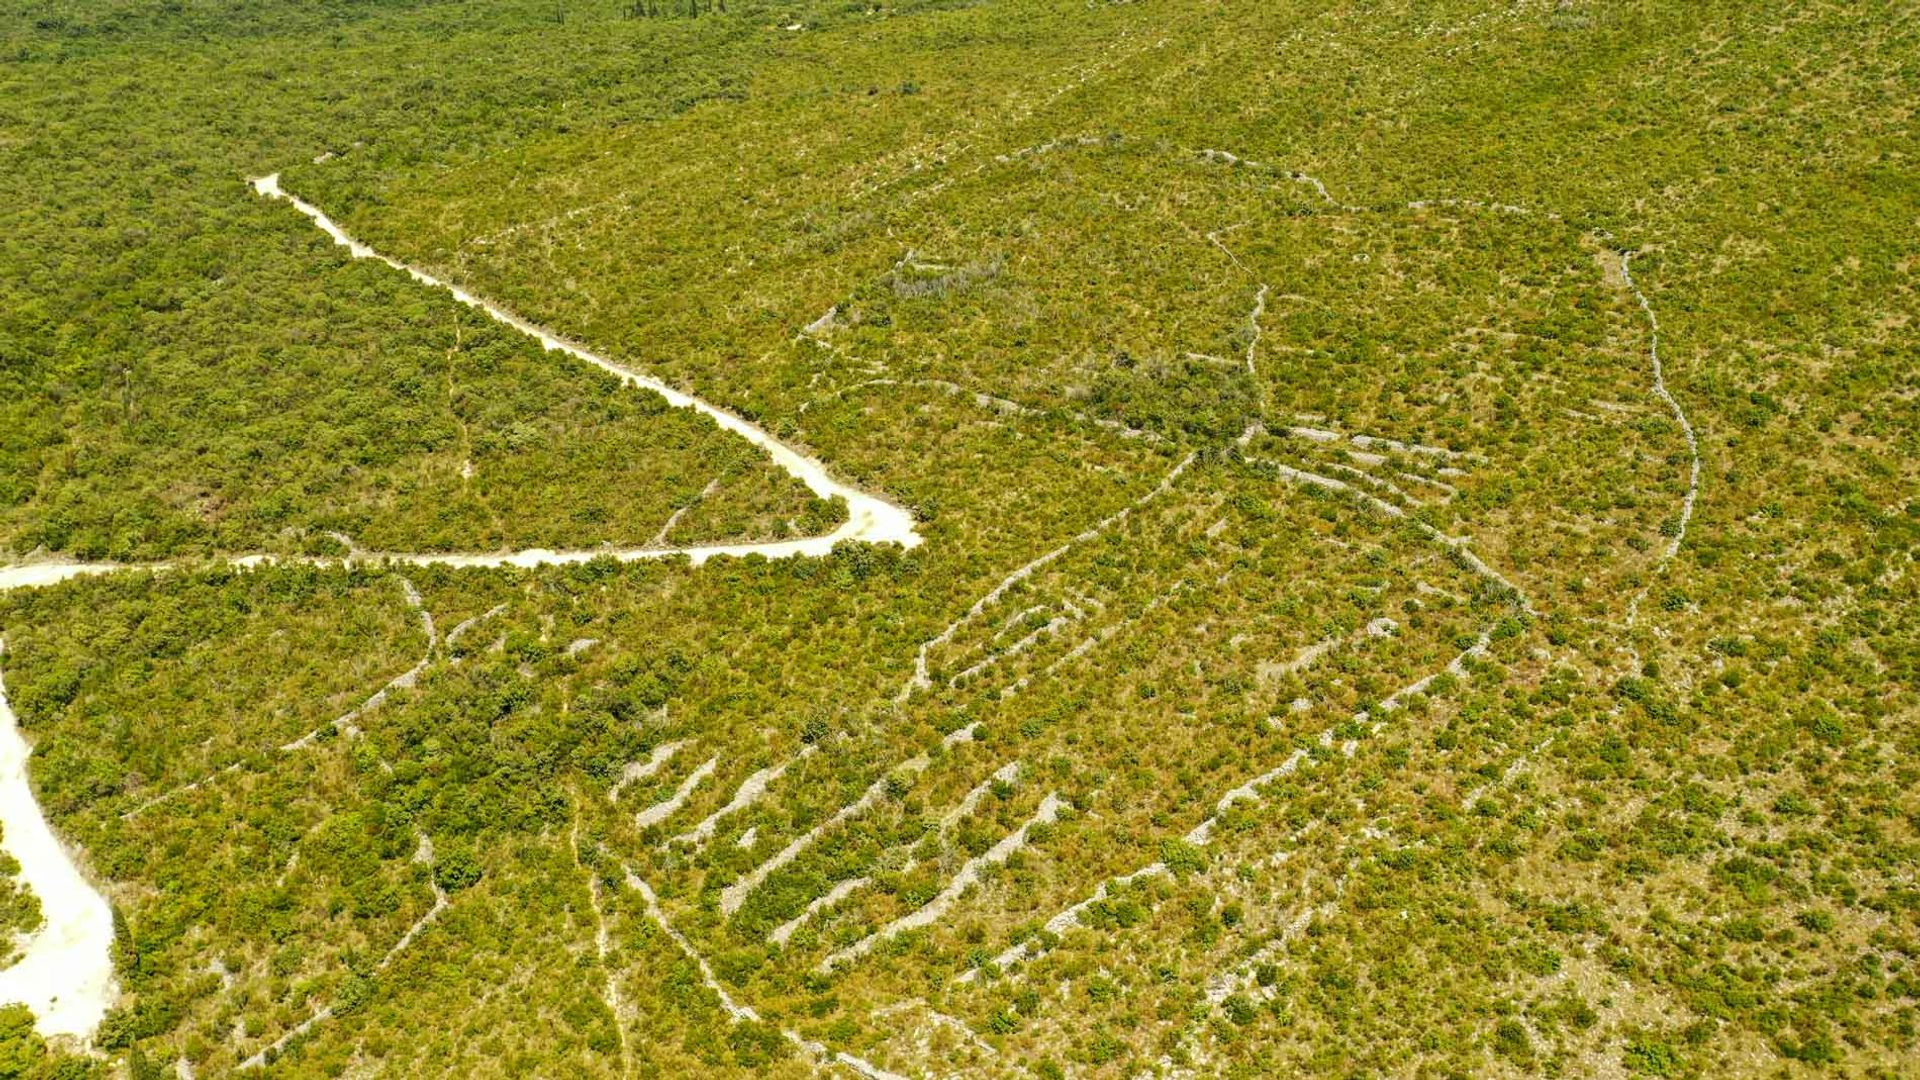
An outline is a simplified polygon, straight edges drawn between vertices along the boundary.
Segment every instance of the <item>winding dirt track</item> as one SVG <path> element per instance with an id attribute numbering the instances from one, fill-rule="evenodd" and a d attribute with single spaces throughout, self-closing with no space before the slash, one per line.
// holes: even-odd
<path id="1" fill-rule="evenodd" d="M 911 549 L 922 542 L 909 510 L 836 480 L 822 463 L 786 444 L 748 420 L 591 351 L 473 294 L 359 242 L 317 208 L 280 188 L 277 173 L 251 181 L 257 194 L 289 203 L 355 258 L 378 260 L 539 341 L 548 350 L 561 352 L 611 373 L 627 385 L 660 394 L 671 406 L 692 408 L 757 447 L 820 498 L 841 498 L 847 506 L 848 520 L 827 536 L 761 543 L 556 550 L 536 549 L 480 553 L 386 553 L 353 551 L 341 558 L 245 555 L 224 560 L 239 567 L 275 563 L 319 565 L 384 564 L 496 567 L 582 563 L 602 556 L 628 561 L 686 555 L 697 565 L 714 556 L 814 557 L 827 555 L 841 541 L 895 543 Z M 40 1033 L 89 1038 L 118 994 L 111 961 L 112 919 L 107 900 L 87 879 L 51 831 L 26 779 L 29 750 L 0 686 L 0 841 L 21 863 L 20 878 L 41 900 L 47 923 L 26 941 L 23 959 L 0 973 L 0 1003 L 22 1001 L 33 1008 Z M 165 570 L 183 563 L 129 564 L 48 560 L 0 567 L 0 590 L 55 584 L 79 576 L 136 569 Z"/>
<path id="2" fill-rule="evenodd" d="M 87 880 L 50 829 L 35 799 L 26 774 L 29 750 L 6 698 L 4 680 L 0 677 L 0 827 L 4 827 L 4 846 L 20 863 L 19 879 L 40 901 L 46 924 L 27 940 L 22 958 L 0 974 L 0 1002 L 22 1002 L 34 1011 L 37 1029 L 44 1035 L 90 1036 L 118 993 L 111 956 L 113 921 L 108 902 Z"/>
<path id="3" fill-rule="evenodd" d="M 288 202 L 354 257 L 380 261 L 539 341 L 548 350 L 561 352 L 615 375 L 624 383 L 660 394 L 671 406 L 691 408 L 768 453 L 774 462 L 822 499 L 841 498 L 848 508 L 848 519 L 834 532 L 817 537 L 754 543 L 557 550 L 541 549 L 470 553 L 353 552 L 342 558 L 263 555 L 236 556 L 225 561 L 241 566 L 275 563 L 324 565 L 389 563 L 467 567 L 533 566 L 578 563 L 606 556 L 625 561 L 686 555 L 697 565 L 714 556 L 758 554 L 770 558 L 825 555 L 840 541 L 889 542 L 910 548 L 923 542 L 909 510 L 834 479 L 824 464 L 784 443 L 750 421 L 592 351 L 409 264 L 383 254 L 357 240 L 316 207 L 282 190 L 277 173 L 251 181 L 258 194 Z M 0 590 L 56 583 L 77 576 L 137 568 L 164 569 L 176 563 L 130 565 L 113 563 L 45 561 L 0 567 Z"/>

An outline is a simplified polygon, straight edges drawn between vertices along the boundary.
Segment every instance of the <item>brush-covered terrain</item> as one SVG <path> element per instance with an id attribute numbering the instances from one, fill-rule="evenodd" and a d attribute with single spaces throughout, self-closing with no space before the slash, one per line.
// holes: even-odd
<path id="1" fill-rule="evenodd" d="M 1920 227 L 1920 21 L 1895 2 L 1404 2 L 559 0 L 411 4 L 57 0 L 0 11 L 0 563 L 110 559 L 123 570 L 0 595 L 6 681 L 41 809 L 113 908 L 116 997 L 91 1039 L 37 1034 L 25 1010 L 0 1010 L 0 1075 L 545 1076 L 1910 1076 L 1920 1061 Z M 496 568 L 222 558 L 743 543 L 831 534 L 846 516 L 750 443 L 343 248 L 247 180 L 268 174 L 369 246 L 748 421 L 853 487 L 912 510 L 920 545 L 843 543 L 825 557 L 665 559 Z M 25 942 L 42 912 L 7 876 L 0 917 Z"/>

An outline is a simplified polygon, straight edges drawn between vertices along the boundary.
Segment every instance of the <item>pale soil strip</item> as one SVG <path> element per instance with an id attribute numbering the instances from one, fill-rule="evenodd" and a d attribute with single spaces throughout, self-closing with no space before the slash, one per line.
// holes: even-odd
<path id="1" fill-rule="evenodd" d="M 434 882 L 435 902 L 432 908 L 406 930 L 403 936 L 382 958 L 378 965 L 378 969 L 384 969 L 403 951 L 412 944 L 416 937 L 443 913 L 450 904 L 448 897 L 438 884 Z"/>
<path id="2" fill-rule="evenodd" d="M 576 864 L 586 874 L 589 903 L 596 923 L 595 948 L 604 978 L 601 996 L 612 1015 L 619 1042 L 623 1076 L 632 1073 L 632 1054 L 626 1030 L 624 1007 L 615 973 L 608 961 L 611 950 L 611 939 L 601 898 L 599 879 L 581 862 L 579 842 L 580 808 L 578 789 L 573 792 L 574 811 L 570 840 Z"/>
<path id="3" fill-rule="evenodd" d="M 990 1056 L 998 1056 L 998 1050 L 983 1039 L 962 1021 L 957 1018 L 929 1007 L 927 1011 L 929 1017 L 937 1025 L 954 1031 L 973 1047 Z"/>
<path id="4" fill-rule="evenodd" d="M 1445 448 L 1399 441 L 1382 437 L 1359 434 L 1347 436 L 1336 431 L 1301 425 L 1295 425 L 1279 429 L 1287 434 L 1318 443 L 1346 441 L 1364 449 L 1381 448 L 1396 452 L 1421 455 L 1450 461 L 1473 460 L 1473 456 Z"/>
<path id="5" fill-rule="evenodd" d="M 1329 468 L 1379 488 L 1398 497 L 1416 508 L 1424 507 L 1424 502 L 1391 482 L 1367 472 L 1362 469 L 1335 462 L 1327 462 Z"/>
<path id="6" fill-rule="evenodd" d="M 1396 438 L 1381 438 L 1375 434 L 1350 434 L 1347 441 L 1361 448 L 1380 448 L 1401 454 L 1424 454 L 1430 457 L 1443 457 L 1449 461 L 1459 461 L 1465 454 L 1439 446 L 1424 446 L 1418 442 L 1401 442 Z"/>
<path id="7" fill-rule="evenodd" d="M 881 377 L 850 384 L 803 402 L 796 411 L 803 414 L 816 404 L 840 399 L 864 389 L 887 386 L 923 387 L 941 390 L 951 396 L 969 398 L 979 408 L 1004 415 L 1038 419 L 1049 416 L 1048 410 L 978 391 L 970 391 L 956 383 L 938 379 L 904 379 Z M 1131 427 L 1117 420 L 1090 416 L 1080 412 L 1063 410 L 1059 414 L 1076 421 L 1112 430 L 1124 438 L 1156 443 L 1164 442 L 1163 437 L 1156 432 Z"/>
<path id="8" fill-rule="evenodd" d="M 793 934 L 809 920 L 822 911 L 836 905 L 856 891 L 873 883 L 871 877 L 856 877 L 837 882 L 829 891 L 814 899 L 798 915 L 769 932 L 768 939 L 770 943 L 785 946 Z"/>
<path id="9" fill-rule="evenodd" d="M 1264 459 L 1248 458 L 1249 462 L 1263 465 L 1273 469 L 1284 478 L 1350 495 L 1389 517 L 1409 522 L 1426 536 L 1452 551 L 1466 567 L 1476 574 L 1503 587 L 1514 596 L 1524 611 L 1533 613 L 1531 602 L 1526 594 L 1471 550 L 1470 539 L 1450 536 L 1424 521 L 1408 515 L 1402 508 L 1343 481 Z"/>
<path id="10" fill-rule="evenodd" d="M 1261 802 L 1263 798 L 1259 789 L 1282 777 L 1296 772 L 1310 757 L 1308 751 L 1296 748 L 1281 764 L 1226 792 L 1215 804 L 1214 813 L 1194 827 L 1183 839 L 1189 843 L 1203 846 L 1209 844 L 1220 816 L 1236 803 L 1242 801 Z M 1321 740 L 1323 744 L 1330 741 L 1331 731 L 1322 733 Z"/>
<path id="11" fill-rule="evenodd" d="M 1163 863 L 1155 862 L 1134 872 L 1116 877 L 1101 883 L 1092 896 L 1049 919 L 1043 928 L 1049 932 L 1058 935 L 1081 925 L 1080 916 L 1094 903 L 1104 900 L 1109 895 L 1110 887 L 1127 885 L 1139 878 L 1161 876 L 1171 872 Z"/>
<path id="12" fill-rule="evenodd" d="M 811 756 L 818 749 L 810 743 L 793 756 L 783 761 L 755 772 L 743 781 L 729 802 L 703 820 L 692 829 L 670 839 L 667 844 L 686 843 L 698 845 L 705 844 L 713 835 L 723 818 L 752 806 L 764 796 L 768 786 L 782 776 L 790 766 Z"/>
<path id="13" fill-rule="evenodd" d="M 333 1014 L 333 1006 L 324 1006 L 270 1044 L 238 1065 L 236 1070 L 247 1070 L 262 1067 L 266 1064 L 269 1055 L 278 1055 L 292 1042 L 319 1024 L 330 1019 Z"/>
<path id="14" fill-rule="evenodd" d="M 1256 374 L 1255 356 L 1262 334 L 1260 319 L 1264 313 L 1269 289 L 1268 282 L 1259 282 L 1253 307 L 1248 317 L 1249 340 L 1244 355 L 1245 371 L 1250 375 Z M 1248 223 L 1243 222 L 1224 230 L 1211 231 L 1205 234 L 1207 240 L 1224 253 L 1239 271 L 1246 272 L 1246 268 L 1227 246 L 1219 238 L 1221 232 L 1232 231 Z"/>
<path id="15" fill-rule="evenodd" d="M 509 605 L 502 603 L 484 612 L 464 620 L 454 626 L 445 637 L 444 645 L 450 650 L 469 630 L 480 622 L 494 618 L 505 612 Z"/>
<path id="16" fill-rule="evenodd" d="M 1055 936 L 1060 936 L 1083 925 L 1082 916 L 1096 904 L 1106 900 L 1113 888 L 1123 886 L 1139 878 L 1163 876 L 1171 872 L 1162 862 L 1155 862 L 1131 873 L 1102 881 L 1091 895 L 1051 917 L 1043 927 L 1044 931 Z M 1010 965 L 1037 955 L 1040 948 L 1031 941 L 1024 941 L 1004 951 L 994 958 L 994 966 L 1004 969 Z M 955 978 L 958 983 L 971 983 L 977 980 L 979 969 L 970 969 Z"/>
<path id="17" fill-rule="evenodd" d="M 1359 211 L 1365 208 L 1341 203 L 1332 196 L 1324 183 L 1312 175 L 1297 171 L 1280 170 L 1260 162 L 1243 158 L 1229 151 L 1213 149 L 1202 149 L 1195 152 L 1202 159 L 1234 166 L 1242 166 L 1262 171 L 1277 173 L 1289 180 L 1310 186 L 1328 203 L 1344 211 Z"/>
<path id="18" fill-rule="evenodd" d="M 769 876 L 792 861 L 830 828 L 865 811 L 878 802 L 887 792 L 889 776 L 883 776 L 871 784 L 856 801 L 848 804 L 792 841 L 785 847 L 722 891 L 721 910 L 729 916 L 733 915 L 756 888 Z M 916 772 L 925 768 L 928 760 L 923 755 L 910 760 L 899 767 L 899 771 Z"/>
<path id="19" fill-rule="evenodd" d="M 763 1022 L 757 1010 L 735 1000 L 715 975 L 708 961 L 668 919 L 651 887 L 629 868 L 625 871 L 627 884 L 641 895 L 648 915 L 696 966 L 706 987 L 716 995 L 724 1011 L 733 1023 Z M 844 1051 L 836 1052 L 816 1041 L 806 1039 L 790 1029 L 781 1029 L 781 1033 L 790 1043 L 814 1056 L 820 1062 L 841 1065 L 870 1080 L 907 1080 Z"/>
<path id="20" fill-rule="evenodd" d="M 968 791 L 962 800 L 944 815 L 938 824 L 937 833 L 942 837 L 962 819 L 974 813 L 982 799 L 990 792 L 995 784 L 1013 784 L 1021 775 L 1021 765 L 1017 760 L 1004 765 L 983 782 Z"/>
<path id="21" fill-rule="evenodd" d="M 670 760 L 675 753 L 685 745 L 685 741 L 674 741 L 656 747 L 645 761 L 630 762 L 624 768 L 621 776 L 610 789 L 607 797 L 609 802 L 617 802 L 619 796 L 626 786 L 636 781 L 649 777 Z"/>
<path id="22" fill-rule="evenodd" d="M 539 221 L 510 225 L 491 233 L 466 239 L 460 244 L 463 248 L 469 246 L 485 247 L 527 231 L 550 232 L 555 226 L 617 204 L 623 209 L 631 208 L 632 192 L 622 191 L 614 195 L 583 206 L 573 208 Z"/>
<path id="23" fill-rule="evenodd" d="M 1415 473 L 1397 471 L 1393 474 L 1403 480 L 1423 484 L 1435 488 L 1445 493 L 1450 498 L 1458 495 L 1458 490 L 1455 486 L 1434 478 Z"/>
<path id="24" fill-rule="evenodd" d="M 1218 1005 L 1233 994 L 1247 989 L 1255 983 L 1255 973 L 1258 965 L 1281 952 L 1301 935 L 1316 918 L 1324 918 L 1334 913 L 1335 905 L 1328 903 L 1317 906 L 1304 908 L 1282 928 L 1281 933 L 1238 967 L 1215 975 L 1207 983 L 1204 996 L 1210 1005 Z"/>
<path id="25" fill-rule="evenodd" d="M 1114 419 L 1086 416 L 1077 412 L 1069 414 L 1092 425 L 1113 431 L 1125 439 L 1142 441 L 1157 444 L 1165 442 L 1165 438 L 1157 432 L 1149 430 L 1132 427 Z"/>
<path id="26" fill-rule="evenodd" d="M 1282 954 L 1307 931 L 1314 921 L 1329 918 L 1338 910 L 1339 901 L 1344 898 L 1347 883 L 1358 857 L 1349 858 L 1340 876 L 1334 881 L 1334 898 L 1317 906 L 1305 906 L 1272 937 L 1238 964 L 1209 978 L 1203 994 L 1207 1003 L 1216 1007 L 1235 994 L 1247 991 L 1263 1000 L 1270 1000 L 1278 993 L 1274 988 L 1257 986 L 1257 973 L 1260 965 Z M 1158 1062 L 1158 1075 L 1185 1080 L 1202 1074 L 1199 1070 L 1212 1063 L 1194 1044 L 1197 1034 L 1196 1027 L 1190 1025 L 1182 1031 L 1179 1043 L 1188 1052 L 1189 1067 L 1175 1067 L 1171 1055 L 1163 1055 Z M 1285 860 L 1284 851 L 1275 861 Z M 1372 829 L 1362 831 L 1372 836 Z"/>
<path id="27" fill-rule="evenodd" d="M 40 587 L 56 584 L 76 577 L 98 575 L 139 568 L 128 564 L 112 562 L 76 563 L 50 559 L 0 566 L 0 591 L 29 587 Z"/>
<path id="28" fill-rule="evenodd" d="M 1410 443 L 1383 437 L 1360 434 L 1354 434 L 1348 438 L 1355 445 L 1364 448 L 1381 448 L 1400 453 L 1421 455 L 1439 458 L 1450 461 L 1472 460 L 1474 456 L 1454 450 L 1422 444 Z"/>
<path id="29" fill-rule="evenodd" d="M 1343 643 L 1341 638 L 1327 638 L 1302 648 L 1292 660 L 1279 664 L 1263 664 L 1257 672 L 1260 677 L 1271 677 L 1296 673 L 1309 667 Z"/>
<path id="30" fill-rule="evenodd" d="M 689 959 L 694 961 L 704 983 L 718 998 L 722 1008 L 734 1022 L 751 1021 L 760 1022 L 760 1015 L 751 1007 L 738 1003 L 714 974 L 706 958 L 695 949 L 690 942 L 666 917 L 652 888 L 630 868 L 626 868 L 626 884 L 642 896 L 647 913 Z"/>
<path id="31" fill-rule="evenodd" d="M 1343 481 L 1276 462 L 1260 459 L 1250 459 L 1265 464 L 1284 478 L 1334 491 L 1353 495 L 1387 516 L 1404 519 L 1407 515 L 1403 509 L 1369 494 Z"/>
<path id="32" fill-rule="evenodd" d="M 1326 655 L 1351 641 L 1357 641 L 1364 637 L 1380 638 L 1390 636 L 1398 631 L 1398 624 L 1394 619 L 1382 617 L 1372 621 L 1346 638 L 1330 637 L 1309 645 L 1300 650 L 1292 660 L 1278 664 L 1262 664 L 1255 672 L 1261 680 L 1300 672 L 1315 664 Z"/>
<path id="33" fill-rule="evenodd" d="M 1134 510 L 1167 491 L 1195 459 L 1196 455 L 1189 453 L 1152 489 L 1131 503 L 1055 548 L 1016 569 L 1004 578 L 960 617 L 948 625 L 939 635 L 921 644 L 916 657 L 914 674 L 896 697 L 896 702 L 905 701 L 915 689 L 929 689 L 932 684 L 928 672 L 928 653 L 934 647 L 947 644 L 962 626 L 976 618 L 1010 589 L 1049 563 L 1063 555 L 1076 544 L 1093 539 L 1110 526 L 1125 521 Z"/>
<path id="34" fill-rule="evenodd" d="M 1657 574 L 1678 553 L 1683 543 L 1694 511 L 1700 485 L 1702 462 L 1696 433 L 1686 413 L 1665 383 L 1663 363 L 1660 351 L 1660 324 L 1647 298 L 1631 277 L 1630 262 L 1635 252 L 1623 252 L 1620 261 L 1622 277 L 1646 316 L 1651 330 L 1649 354 L 1654 378 L 1653 387 L 1655 395 L 1665 403 L 1683 432 L 1691 457 L 1688 488 L 1684 497 L 1677 530 L 1663 554 L 1656 569 Z M 1641 597 L 1646 593 L 1644 588 L 1630 606 L 1629 625 L 1633 622 Z"/>
<path id="35" fill-rule="evenodd" d="M 846 805 L 791 842 L 784 848 L 722 891 L 720 909 L 730 917 L 766 878 L 789 863 L 833 827 L 869 809 L 885 795 L 890 777 L 898 773 L 917 773 L 925 770 L 932 761 L 926 753 L 903 763 L 872 783 L 858 799 Z M 946 735 L 941 744 L 948 748 L 971 740 L 982 725 L 978 721 Z"/>
<path id="36" fill-rule="evenodd" d="M 1036 605 L 1015 613 L 1007 619 L 1003 621 L 993 636 L 993 640 L 997 641 L 1004 636 L 1015 626 L 1030 616 L 1042 613 L 1049 609 L 1047 604 L 1037 604 Z"/>
<path id="37" fill-rule="evenodd" d="M 1472 811 L 1493 787 L 1506 786 L 1531 766 L 1531 761 L 1550 746 L 1553 740 L 1549 737 L 1515 759 L 1503 772 L 1499 779 L 1479 786 L 1469 793 L 1462 801 L 1463 810 Z"/>
<path id="38" fill-rule="evenodd" d="M 939 894 L 920 909 L 894 920 L 867 937 L 828 956 L 820 964 L 817 970 L 826 973 L 849 961 L 863 956 L 878 944 L 907 931 L 933 924 L 968 889 L 977 883 L 986 866 L 1001 864 L 1027 844 L 1029 833 L 1035 826 L 1054 822 L 1065 803 L 1055 794 L 1049 793 L 1031 818 L 987 851 L 965 863 Z"/>
<path id="39" fill-rule="evenodd" d="M 1056 635 L 1073 621 L 1071 617 L 1063 614 L 1052 619 L 1047 623 L 1026 635 L 1002 651 L 991 654 L 974 665 L 952 676 L 949 682 L 956 686 L 1005 660 L 1016 657 L 1034 645 L 1044 636 Z"/>
<path id="40" fill-rule="evenodd" d="M 834 328 L 840 308 L 836 305 L 830 307 L 821 317 L 803 327 L 801 333 L 810 336 L 817 337 Z"/>
<path id="41" fill-rule="evenodd" d="M 1409 209 L 1421 210 L 1436 207 L 1488 211 L 1515 216 L 1532 216 L 1536 212 L 1529 207 L 1463 198 L 1439 198 L 1409 201 L 1404 205 Z M 1561 215 L 1551 212 L 1547 212 L 1540 215 L 1548 220 L 1561 221 Z"/>
<path id="42" fill-rule="evenodd" d="M 1093 609 L 1096 614 L 1103 614 L 1107 606 L 1105 602 L 1090 594 L 1080 590 L 1073 590 L 1064 594 L 1075 600 Z"/>
<path id="43" fill-rule="evenodd" d="M 811 902 L 797 915 L 771 932 L 768 937 L 769 942 L 784 946 L 795 931 L 820 912 L 836 905 L 854 892 L 871 884 L 873 879 L 868 876 L 844 880 L 835 884 L 829 891 Z M 973 813 L 980 802 L 996 783 L 1011 783 L 1018 779 L 1022 768 L 1016 760 L 1003 766 L 987 779 L 969 791 L 958 804 L 942 817 L 935 832 L 936 836 L 943 837 L 963 818 Z"/>
<path id="44" fill-rule="evenodd" d="M 1242 222 L 1224 229 L 1211 231 L 1205 234 L 1205 238 L 1229 258 L 1236 268 L 1244 272 L 1246 268 L 1234 254 L 1219 238 L 1222 233 L 1236 230 L 1245 226 L 1249 222 Z M 1189 352 L 1189 356 L 1196 355 Z"/>
<path id="45" fill-rule="evenodd" d="M 675 509 L 652 540 L 655 547 L 665 546 L 671 531 L 679 522 L 686 512 L 707 498 L 718 488 L 720 481 L 716 478 L 708 483 L 696 497 L 686 505 Z"/>
<path id="46" fill-rule="evenodd" d="M 120 816 L 123 821 L 130 821 L 147 811 L 188 793 L 199 790 L 222 775 L 239 771 L 241 766 L 236 762 L 213 774 L 170 790 L 143 802 L 124 812 Z"/>
<path id="47" fill-rule="evenodd" d="M 435 897 L 434 905 L 407 929 L 400 938 L 375 965 L 375 972 L 384 971 L 430 925 L 451 905 L 448 896 L 431 874 L 428 879 Z M 247 1070 L 265 1066 L 270 1055 L 276 1056 L 292 1043 L 318 1025 L 332 1019 L 335 1008 L 330 1005 L 322 1007 L 267 1046 L 236 1066 L 236 1070 Z M 430 840 L 422 833 L 418 833 L 419 847 L 413 857 L 413 862 L 433 864 L 433 851 Z"/>
<path id="48" fill-rule="evenodd" d="M 1040 144 L 1018 148 L 1012 151 L 996 155 L 993 160 L 998 163 L 1007 163 L 1022 158 L 1050 153 L 1058 149 L 1077 146 L 1082 147 L 1099 145 L 1103 140 L 1097 136 L 1082 135 L 1082 136 L 1056 138 Z M 986 167 L 984 163 L 975 168 L 976 173 L 983 171 Z"/>
<path id="49" fill-rule="evenodd" d="M 447 897 L 447 891 L 440 887 L 440 883 L 429 874 L 426 882 L 434 887 L 434 906 L 418 919 L 400 937 L 373 968 L 382 971 L 419 936 L 451 903 Z M 414 863 L 426 863 L 429 870 L 434 864 L 434 845 L 424 834 L 420 834 L 420 846 L 413 856 Z"/>
<path id="50" fill-rule="evenodd" d="M 978 407 L 1008 415 L 1035 417 L 1043 415 L 1042 411 L 1016 402 L 977 391 L 969 391 L 957 384 L 946 380 L 923 379 L 875 378 L 848 385 L 804 402 L 796 411 L 803 414 L 816 404 L 840 399 L 863 389 L 886 386 L 926 387 L 940 390 L 952 396 L 968 396 Z"/>
<path id="51" fill-rule="evenodd" d="M 1122 630 L 1134 624 L 1138 619 L 1154 611 L 1188 588 L 1188 581 L 1181 579 L 1143 605 L 1140 616 L 1132 618 L 1124 618 L 1101 629 L 1080 642 L 1065 654 L 1051 662 L 1041 673 L 1042 677 L 1049 676 L 1066 663 L 1083 656 Z M 1216 586 L 1222 583 L 1235 572 L 1230 569 L 1215 582 Z"/>
<path id="52" fill-rule="evenodd" d="M 847 1068 L 865 1080 L 908 1080 L 903 1076 L 880 1068 L 865 1060 L 844 1051 L 833 1053 L 832 1062 Z M 799 1045 L 810 1050 L 825 1051 L 824 1046 L 820 1043 L 803 1040 L 793 1033 L 787 1032 L 789 1039 Z"/>
<path id="53" fill-rule="evenodd" d="M 1302 426 L 1292 426 L 1281 429 L 1288 434 L 1315 442 L 1323 443 L 1340 441 L 1341 436 L 1336 432 L 1317 428 Z"/>
<path id="54" fill-rule="evenodd" d="M 1491 641 L 1491 627 L 1481 633 L 1472 645 L 1455 657 L 1444 669 L 1444 673 L 1463 680 L 1471 676 L 1468 662 L 1485 656 Z M 1426 692 L 1438 678 L 1440 673 L 1433 673 L 1399 689 L 1376 705 L 1371 712 L 1378 714 L 1388 713 L 1398 708 L 1408 699 L 1417 694 Z M 1370 718 L 1369 712 L 1361 712 L 1352 717 L 1356 722 Z M 1374 730 L 1378 733 L 1384 726 L 1384 722 L 1375 716 Z"/>
<path id="55" fill-rule="evenodd" d="M 643 830 L 661 822 L 678 812 L 693 792 L 717 768 L 718 756 L 709 759 L 688 775 L 670 797 L 639 812 L 634 819 L 636 827 Z"/>
<path id="56" fill-rule="evenodd" d="M 356 732 L 355 721 L 384 704 L 394 690 L 411 688 L 431 662 L 439 640 L 431 614 L 425 607 L 417 590 L 410 581 L 401 576 L 400 582 L 408 604 L 419 616 L 428 639 L 427 650 L 415 665 L 395 677 L 355 708 L 328 723 L 278 748 L 282 752 L 298 751 L 315 744 L 323 730 L 347 733 Z M 173 789 L 143 802 L 120 815 L 122 820 L 132 820 L 144 812 L 180 796 L 200 789 L 223 775 L 240 771 L 242 764 L 234 762 L 215 773 Z M 468 623 L 463 623 L 452 632 L 458 634 Z"/>
<path id="57" fill-rule="evenodd" d="M 1256 374 L 1255 355 L 1262 333 L 1260 318 L 1264 312 L 1269 286 L 1264 282 L 1259 285 L 1254 306 L 1248 319 L 1251 337 L 1245 353 L 1245 363 L 1247 374 Z"/>
<path id="58" fill-rule="evenodd" d="M 428 651 L 415 666 L 397 676 L 358 707 L 333 721 L 330 726 L 337 731 L 350 734 L 356 731 L 355 722 L 362 716 L 384 705 L 391 693 L 397 690 L 412 688 L 430 663 L 439 640 L 431 614 L 425 607 L 416 587 L 405 577 L 399 578 L 408 603 L 419 615 L 428 638 Z M 298 750 L 313 744 L 320 734 L 317 730 L 280 747 L 284 751 Z"/>
<path id="59" fill-rule="evenodd" d="M 44 1035 L 89 1037 L 119 993 L 110 951 L 114 938 L 113 915 L 105 897 L 90 883 L 52 831 L 36 801 L 28 779 L 27 764 L 31 752 L 7 698 L 4 677 L 0 675 L 0 847 L 19 862 L 18 882 L 40 900 L 43 923 L 25 938 L 20 958 L 0 973 L 0 1002 L 20 1002 L 33 1009 L 35 1030 Z"/>
<path id="60" fill-rule="evenodd" d="M 870 1016 L 876 1019 L 882 1019 L 913 1010 L 922 1011 L 934 1025 L 953 1031 L 976 1049 L 989 1056 L 998 1056 L 999 1050 L 983 1039 L 961 1020 L 934 1008 L 924 999 L 918 998 L 875 1009 Z M 923 1035 L 921 1042 L 921 1051 L 924 1055 L 931 1048 Z"/>

